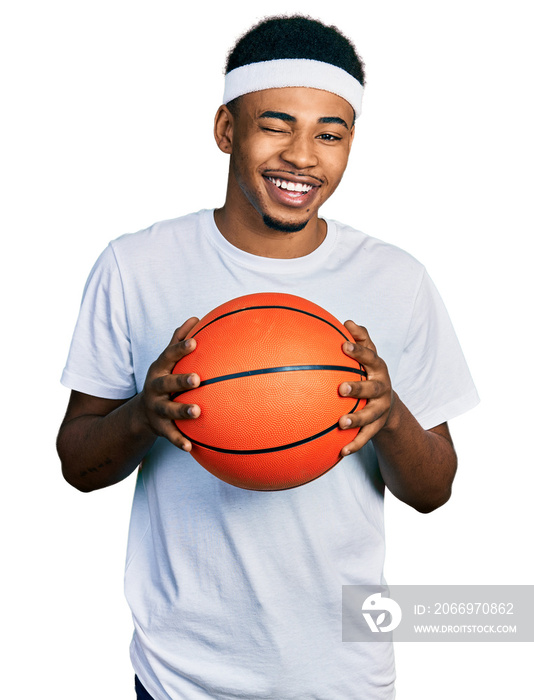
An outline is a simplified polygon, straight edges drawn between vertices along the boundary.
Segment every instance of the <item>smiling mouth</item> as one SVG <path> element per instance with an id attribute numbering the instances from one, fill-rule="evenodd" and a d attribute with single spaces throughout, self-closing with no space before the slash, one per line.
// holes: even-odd
<path id="1" fill-rule="evenodd" d="M 300 194 L 307 193 L 313 189 L 313 186 L 308 184 L 297 182 L 290 181 L 274 177 L 266 176 L 266 178 L 278 188 L 290 192 L 295 192 Z"/>

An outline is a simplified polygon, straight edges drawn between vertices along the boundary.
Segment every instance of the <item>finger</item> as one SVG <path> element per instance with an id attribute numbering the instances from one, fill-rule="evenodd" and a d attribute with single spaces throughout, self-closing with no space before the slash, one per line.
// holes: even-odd
<path id="1" fill-rule="evenodd" d="M 177 362 L 196 348 L 197 344 L 195 338 L 190 338 L 179 341 L 176 343 L 172 343 L 167 346 L 156 362 L 159 369 L 172 370 Z M 175 335 L 173 335 L 173 340 L 175 339 Z"/>
<path id="2" fill-rule="evenodd" d="M 156 432 L 159 436 L 164 437 L 177 447 L 185 451 L 190 452 L 192 448 L 190 440 L 183 435 L 174 421 L 188 420 L 198 418 L 201 412 L 199 406 L 170 401 L 160 402 L 154 407 L 155 418 L 154 419 L 154 427 Z"/>
<path id="3" fill-rule="evenodd" d="M 364 365 L 365 369 L 369 368 L 374 369 L 378 367 L 378 357 L 373 347 L 368 347 L 362 344 L 354 343 L 348 341 L 343 344 L 342 348 L 345 354 Z"/>
<path id="4" fill-rule="evenodd" d="M 156 403 L 154 407 L 154 411 L 159 418 L 172 421 L 181 420 L 195 419 L 199 417 L 201 413 L 201 410 L 199 406 L 195 404 L 183 403 L 177 400 L 161 400 Z"/>
<path id="5" fill-rule="evenodd" d="M 358 344 L 376 351 L 376 347 L 372 341 L 367 330 L 364 326 L 358 326 L 355 322 L 351 320 L 347 320 L 344 325 L 352 336 L 356 342 Z"/>
<path id="6" fill-rule="evenodd" d="M 162 374 L 154 378 L 150 387 L 155 393 L 166 396 L 185 392 L 198 387 L 200 383 L 200 379 L 199 375 L 195 373 L 185 374 L 180 374 Z"/>
<path id="7" fill-rule="evenodd" d="M 377 432 L 381 428 L 387 417 L 388 413 L 388 407 L 385 403 L 378 405 L 376 401 L 365 405 L 365 407 L 343 416 L 339 420 L 338 425 L 343 430 L 358 428 L 362 428 L 368 425 L 374 424 Z"/>
<path id="8" fill-rule="evenodd" d="M 352 397 L 366 399 L 374 399 L 378 398 L 387 392 L 387 388 L 385 384 L 378 380 L 365 380 L 367 381 L 350 382 L 346 381 L 341 383 L 338 389 L 340 395 L 344 397 Z"/>
<path id="9" fill-rule="evenodd" d="M 195 419 L 199 417 L 201 412 L 199 406 L 195 405 L 183 404 L 176 402 L 170 402 L 174 404 L 175 408 L 170 410 L 171 416 L 171 421 L 166 421 L 168 435 L 166 436 L 175 446 L 186 452 L 192 452 L 192 444 L 189 439 L 184 436 L 177 427 L 173 420 L 182 420 Z"/>
<path id="10" fill-rule="evenodd" d="M 192 444 L 178 429 L 174 423 L 165 422 L 160 433 L 160 436 L 165 438 L 178 448 L 186 452 L 191 452 L 192 448 Z"/>
<path id="11" fill-rule="evenodd" d="M 198 323 L 199 319 L 196 317 L 192 317 L 187 320 L 178 328 L 174 331 L 173 336 L 170 342 L 170 345 L 176 344 L 179 342 L 184 340 L 188 334 L 194 327 Z"/>
<path id="12" fill-rule="evenodd" d="M 341 456 L 344 457 L 359 451 L 374 437 L 378 431 L 372 425 L 367 425 L 361 428 L 356 437 L 352 441 L 342 448 L 341 452 Z"/>

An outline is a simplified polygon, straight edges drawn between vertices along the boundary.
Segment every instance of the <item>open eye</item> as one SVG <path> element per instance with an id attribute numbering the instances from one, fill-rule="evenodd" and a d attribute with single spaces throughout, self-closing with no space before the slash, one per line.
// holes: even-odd
<path id="1" fill-rule="evenodd" d="M 330 142 L 336 141 L 340 141 L 341 139 L 342 138 L 336 135 L 332 134 L 327 133 L 329 134 L 320 134 L 317 138 L 324 141 L 332 141 Z"/>

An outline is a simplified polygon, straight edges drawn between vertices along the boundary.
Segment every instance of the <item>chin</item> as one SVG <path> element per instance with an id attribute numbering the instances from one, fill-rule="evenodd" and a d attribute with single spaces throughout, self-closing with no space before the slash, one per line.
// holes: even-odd
<path id="1" fill-rule="evenodd" d="M 304 229 L 308 222 L 308 220 L 301 222 L 286 222 L 275 219 L 264 213 L 263 218 L 264 224 L 269 228 L 273 230 L 285 233 L 292 233 L 300 231 Z"/>

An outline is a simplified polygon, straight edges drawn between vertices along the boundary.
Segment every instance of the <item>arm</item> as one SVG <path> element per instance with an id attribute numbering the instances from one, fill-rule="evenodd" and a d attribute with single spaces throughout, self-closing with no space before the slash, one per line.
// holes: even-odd
<path id="1" fill-rule="evenodd" d="M 449 499 L 457 465 L 457 458 L 449 431 L 446 423 L 425 431 L 392 389 L 388 371 L 384 361 L 379 357 L 366 329 L 348 321 L 345 325 L 357 342 L 344 344 L 344 351 L 351 357 L 360 361 L 367 370 L 368 380 L 364 382 L 344 382 L 340 387 L 340 393 L 345 396 L 366 398 L 368 402 L 364 409 L 353 414 L 341 417 L 339 424 L 341 428 L 360 427 L 360 431 L 354 440 L 341 450 L 344 456 L 357 451 L 372 438 L 377 454 L 380 468 L 384 482 L 396 497 L 422 512 L 429 512 L 442 505 Z"/>
<path id="2" fill-rule="evenodd" d="M 196 348 L 196 340 L 183 340 L 198 319 L 192 318 L 176 330 L 169 345 L 149 369 L 143 390 L 129 400 L 114 400 L 98 398 L 77 392 L 72 392 L 66 414 L 59 431 L 57 445 L 64 477 L 72 485 L 82 491 L 87 492 L 117 483 L 134 471 L 152 446 L 158 436 L 166 437 L 172 444 L 186 451 L 191 451 L 191 443 L 183 437 L 172 421 L 179 418 L 197 418 L 200 414 L 200 407 L 171 401 L 170 394 L 197 386 L 199 382 L 199 375 L 173 375 L 172 370 L 177 361 Z"/>

